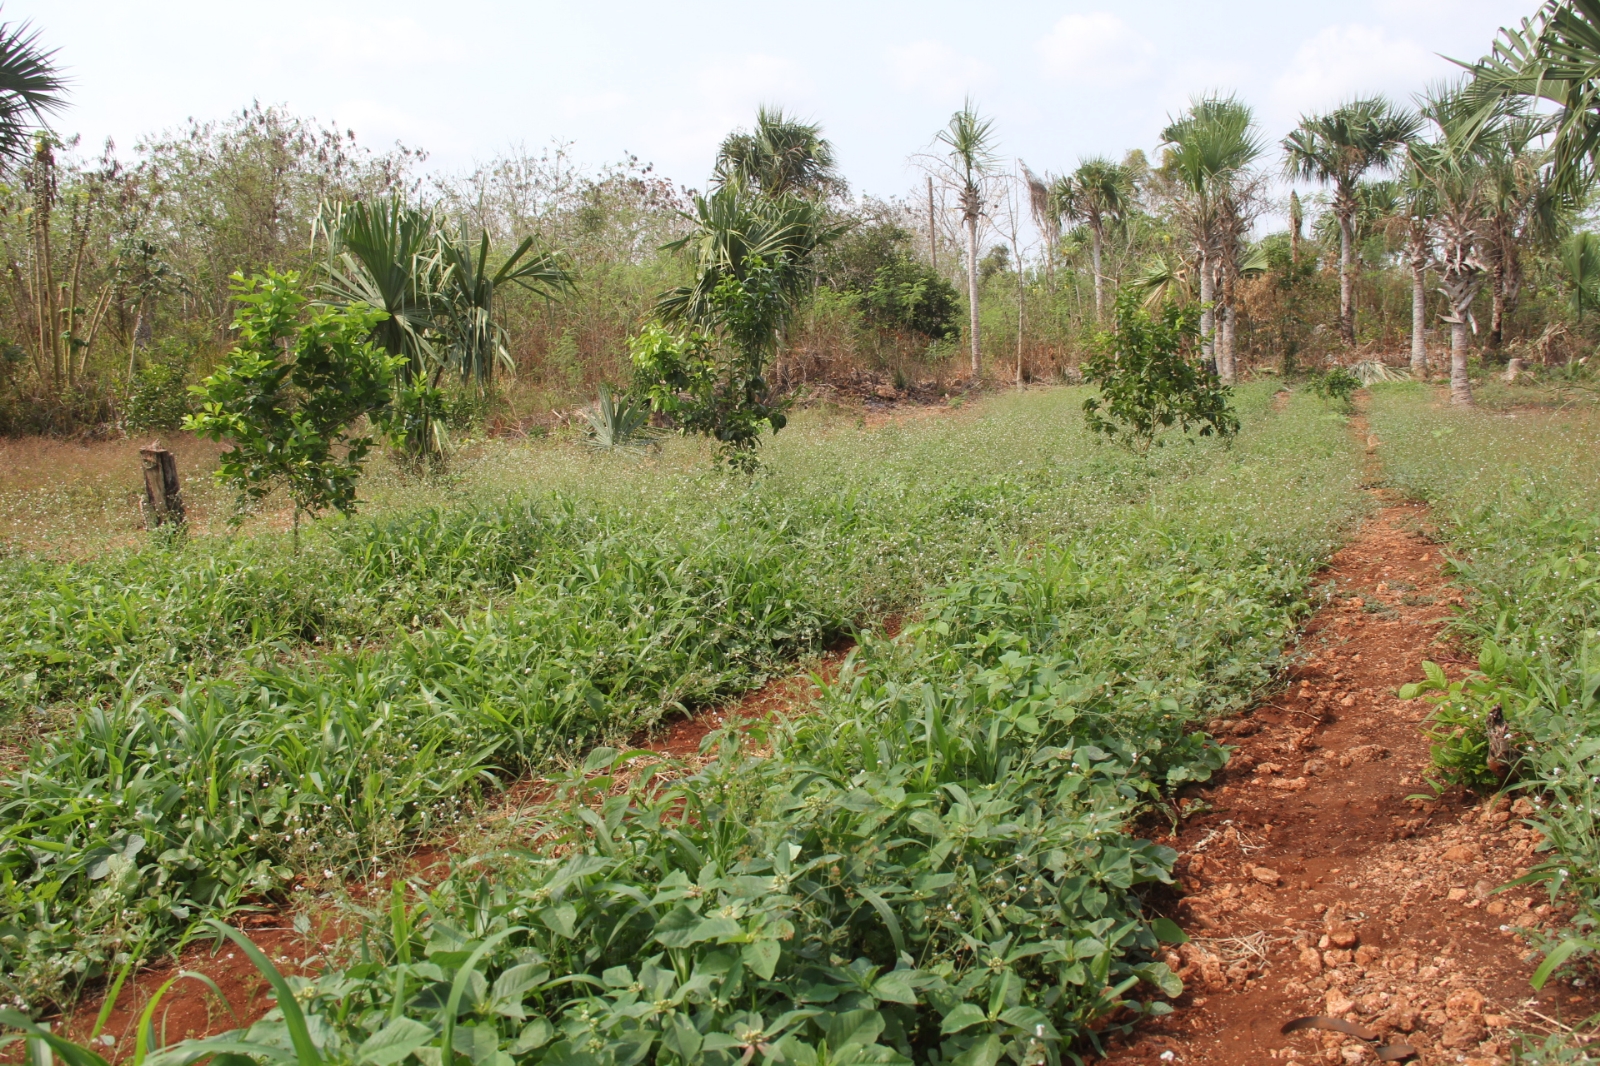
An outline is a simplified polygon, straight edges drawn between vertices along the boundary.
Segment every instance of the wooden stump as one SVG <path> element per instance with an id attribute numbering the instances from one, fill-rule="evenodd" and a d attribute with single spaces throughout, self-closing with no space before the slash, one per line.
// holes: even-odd
<path id="1" fill-rule="evenodd" d="M 147 529 L 154 529 L 168 522 L 179 525 L 185 523 L 185 513 L 177 470 L 175 456 L 155 441 L 140 450 L 146 496 L 141 502 Z"/>

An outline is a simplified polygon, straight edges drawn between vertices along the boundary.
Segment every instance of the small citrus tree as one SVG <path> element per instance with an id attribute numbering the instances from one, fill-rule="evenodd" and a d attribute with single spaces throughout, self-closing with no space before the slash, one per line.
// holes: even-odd
<path id="1" fill-rule="evenodd" d="M 318 311 L 301 322 L 308 301 L 299 274 L 270 272 L 247 279 L 235 273 L 232 286 L 242 306 L 234 323 L 240 341 L 214 373 L 192 389 L 201 401 L 200 411 L 186 419 L 185 428 L 210 439 L 231 442 L 217 469 L 218 480 L 238 490 L 240 511 L 282 485 L 293 502 L 296 544 L 302 514 L 316 515 L 330 507 L 348 515 L 355 510 L 356 484 L 374 438 L 354 427 L 366 415 L 370 426 L 386 426 L 396 371 L 404 356 L 391 356 L 370 339 L 374 326 L 388 315 L 365 304 Z"/>
<path id="2" fill-rule="evenodd" d="M 1199 435 L 1231 436 L 1239 430 L 1239 421 L 1229 404 L 1229 390 L 1197 356 L 1186 354 L 1196 347 L 1200 333 L 1196 307 L 1165 304 L 1156 315 L 1143 308 L 1136 292 L 1129 288 L 1116 299 L 1116 332 L 1100 334 L 1094 355 L 1083 366 L 1084 379 L 1100 387 L 1100 394 L 1085 401 L 1083 407 L 1089 428 L 1144 454 L 1165 430 L 1175 426 L 1185 433 L 1197 427 Z"/>

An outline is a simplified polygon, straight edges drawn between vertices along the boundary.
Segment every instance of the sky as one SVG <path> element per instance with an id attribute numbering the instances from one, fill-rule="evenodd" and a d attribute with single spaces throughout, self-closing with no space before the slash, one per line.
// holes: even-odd
<path id="1" fill-rule="evenodd" d="M 767 103 L 823 124 L 853 190 L 882 197 L 904 194 L 919 177 L 910 162 L 969 95 L 994 122 L 1001 152 L 1039 171 L 1068 171 L 1082 156 L 1155 149 L 1164 121 L 1197 92 L 1236 92 L 1254 107 L 1264 132 L 1275 142 L 1308 110 L 1325 109 L 1354 94 L 1381 92 L 1403 99 L 1457 69 L 1442 56 L 1471 61 L 1486 51 L 1498 28 L 1532 14 L 1537 0 L 1408 0 L 1144 2 L 810 0 L 806 3 L 458 0 L 447 3 L 274 0 L 269 4 L 176 0 L 8 0 L 3 18 L 33 21 L 71 79 L 70 106 L 53 124 L 94 151 L 109 136 L 126 157 L 140 138 L 197 119 L 220 119 L 257 100 L 354 130 L 363 143 L 379 148 L 398 142 L 428 150 L 428 169 L 458 172 L 521 145 L 536 151 L 553 141 L 570 142 L 573 158 L 593 168 L 632 153 L 682 185 L 703 186 L 721 137 Z"/>

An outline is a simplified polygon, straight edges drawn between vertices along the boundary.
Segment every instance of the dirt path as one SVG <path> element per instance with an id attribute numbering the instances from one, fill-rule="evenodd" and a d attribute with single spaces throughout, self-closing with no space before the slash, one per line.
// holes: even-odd
<path id="1" fill-rule="evenodd" d="M 1381 508 L 1333 559 L 1322 580 L 1332 599 L 1307 625 L 1289 689 L 1245 717 L 1211 724 L 1237 750 L 1224 773 L 1188 794 L 1211 808 L 1187 820 L 1178 836 L 1180 886 L 1164 906 L 1193 939 L 1168 957 L 1189 987 L 1176 1011 L 1110 1049 L 1108 1063 L 1240 1064 L 1289 1059 L 1352 1063 L 1376 1061 L 1371 1046 L 1349 1035 L 1318 1031 L 1281 1035 L 1280 1026 L 1298 1016 L 1323 1015 L 1354 1021 L 1417 1049 L 1416 1062 L 1488 1065 L 1507 1061 L 1510 1029 L 1539 1033 L 1597 1010 L 1593 995 L 1553 981 L 1536 997 L 1527 980 L 1538 958 L 1518 930 L 1560 921 L 1536 889 L 1491 894 L 1535 862 L 1536 835 L 1520 822 L 1528 801 L 1448 792 L 1436 800 L 1424 779 L 1430 767 L 1422 703 L 1400 703 L 1396 688 L 1421 676 L 1420 662 L 1432 658 L 1454 676 L 1471 667 L 1439 638 L 1459 594 L 1445 580 L 1438 546 L 1428 538 L 1426 509 L 1378 495 Z"/>

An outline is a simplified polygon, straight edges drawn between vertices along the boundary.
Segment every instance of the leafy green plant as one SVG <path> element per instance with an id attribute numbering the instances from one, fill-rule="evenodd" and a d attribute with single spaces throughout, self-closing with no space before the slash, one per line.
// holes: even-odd
<path id="1" fill-rule="evenodd" d="M 649 408 L 637 406 L 631 397 L 624 395 L 618 403 L 608 386 L 602 385 L 594 409 L 583 412 L 590 430 L 581 442 L 592 448 L 611 451 L 627 449 L 641 450 L 653 443 L 656 436 L 649 425 Z"/>
<path id="2" fill-rule="evenodd" d="M 319 883 L 392 867 L 411 845 L 469 817 L 505 780 L 581 760 L 670 716 L 735 696 L 888 610 L 922 619 L 896 642 L 870 638 L 814 716 L 749 738 L 721 737 L 714 767 L 618 791 L 577 773 L 551 824 L 572 846 L 517 861 L 491 853 L 488 889 L 470 865 L 371 969 L 347 975 L 378 1007 L 316 1007 L 358 1047 L 400 1015 L 433 1026 L 475 938 L 523 926 L 482 957 L 486 982 L 543 954 L 553 975 L 588 975 L 529 1000 L 520 1019 L 488 1010 L 469 976 L 457 1033 L 494 1021 L 496 1047 L 521 1060 L 603 1008 L 626 1035 L 637 1000 L 600 1005 L 585 998 L 619 964 L 639 983 L 645 959 L 677 975 L 669 998 L 732 958 L 765 1026 L 790 1009 L 722 935 L 674 947 L 644 939 L 682 902 L 705 919 L 745 906 L 796 925 L 773 973 L 836 984 L 952 964 L 944 980 L 983 1020 L 936 1035 L 954 1002 L 918 996 L 930 1038 L 1012 1045 L 1011 1006 L 1043 1011 L 1062 1038 L 1105 1005 L 1098 994 L 1135 976 L 1147 991 L 1163 987 L 1132 881 L 1159 875 L 1163 855 L 1129 834 L 1126 813 L 1213 766 L 1219 752 L 1185 724 L 1242 707 L 1269 678 L 1305 607 L 1304 586 L 1361 505 L 1348 435 L 1324 420 L 1271 413 L 1269 390 L 1250 385 L 1238 394 L 1247 432 L 1224 462 L 1217 447 L 1175 449 L 1142 459 L 1094 446 L 1062 391 L 990 398 L 973 420 L 931 421 L 888 439 L 828 422 L 783 438 L 784 463 L 766 479 L 578 462 L 539 495 L 519 497 L 492 481 L 464 503 L 372 514 L 315 529 L 297 556 L 277 537 L 208 541 L 69 564 L 0 559 L 0 690 L 14 715 L 68 699 L 100 708 L 54 728 L 0 786 L 0 976 L 32 1013 L 71 999 L 82 983 L 112 977 L 130 951 L 163 950 L 251 900 L 277 895 L 294 875 Z M 1032 895 L 1083 878 L 1070 907 L 1104 907 L 1066 960 L 1014 954 L 1067 919 Z M 820 887 L 789 910 L 797 889 L 741 895 L 786 842 L 799 846 Z M 689 884 L 606 940 L 639 899 L 654 899 L 674 870 Z M 762 1027 L 716 1008 L 702 1033 L 733 1037 Z M 574 880 L 551 856 L 624 863 Z M 1087 976 L 1041 1007 L 1054 978 L 1078 962 Z M 550 1040 L 511 1051 L 536 1016 L 551 1026 Z M 971 952 L 1008 964 L 1022 983 L 1001 985 Z M 901 837 L 952 847 L 937 869 L 923 848 L 886 844 Z M 878 1043 L 892 1044 L 896 1009 L 858 1001 L 885 1018 Z M 914 962 L 903 965 L 890 924 L 863 887 L 887 907 Z M 714 987 L 699 982 L 683 999 L 698 1017 Z M 826 1032 L 783 1030 L 819 1053 Z M 860 956 L 873 976 L 841 976 Z M 587 774 L 611 775 L 603 754 Z"/>
<path id="3" fill-rule="evenodd" d="M 296 538 L 302 514 L 316 514 L 330 507 L 348 515 L 355 510 L 355 488 L 373 439 L 353 426 L 367 416 L 381 421 L 387 414 L 395 371 L 402 359 L 386 354 L 367 338 L 385 313 L 366 306 L 318 312 L 299 322 L 307 302 L 298 273 L 269 274 L 249 279 L 235 275 L 235 291 L 242 308 L 234 324 L 241 341 L 212 375 L 193 388 L 202 405 L 186 422 L 185 427 L 203 436 L 232 443 L 218 465 L 217 478 L 237 489 L 241 509 L 281 486 L 293 502 Z"/>
<path id="4" fill-rule="evenodd" d="M 1310 376 L 1309 383 L 1313 392 L 1322 399 L 1336 402 L 1347 407 L 1351 404 L 1354 393 L 1365 385 L 1362 379 L 1350 370 L 1340 366 L 1334 366 Z"/>
<path id="5" fill-rule="evenodd" d="M 170 431 L 182 428 L 186 417 L 192 413 L 192 397 L 185 383 L 193 353 L 182 346 L 168 343 L 157 350 L 156 357 L 135 374 L 128 395 L 123 404 L 123 422 L 129 434 L 140 434 L 152 431 Z"/>
<path id="6" fill-rule="evenodd" d="M 1238 432 L 1240 422 L 1229 405 L 1229 391 L 1198 360 L 1185 354 L 1199 335 L 1196 309 L 1165 303 L 1156 315 L 1146 310 L 1131 289 L 1119 295 L 1116 305 L 1117 331 L 1101 335 L 1095 352 L 1082 368 L 1085 380 L 1099 386 L 1099 392 L 1082 403 L 1086 422 L 1092 430 L 1143 453 L 1162 442 L 1161 433 L 1175 426 L 1184 433 L 1195 427 L 1200 435 L 1230 437 Z"/>

